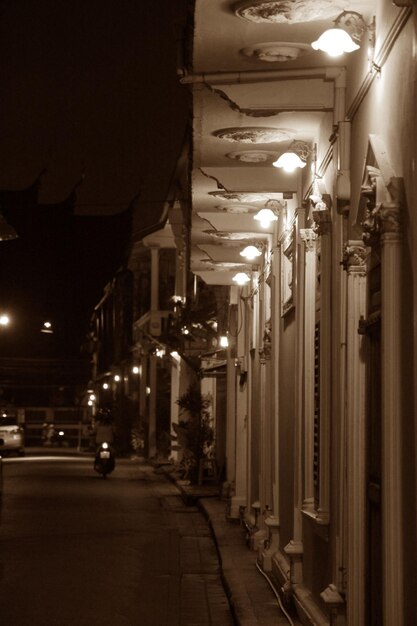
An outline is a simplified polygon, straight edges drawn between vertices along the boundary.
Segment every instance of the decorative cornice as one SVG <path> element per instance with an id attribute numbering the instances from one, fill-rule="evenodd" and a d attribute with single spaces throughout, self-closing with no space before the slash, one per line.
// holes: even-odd
<path id="1" fill-rule="evenodd" d="M 234 159 L 244 163 L 264 163 L 276 159 L 279 153 L 273 151 L 261 150 L 248 150 L 244 151 L 237 151 L 231 152 L 225 155 L 230 159 Z"/>
<path id="2" fill-rule="evenodd" d="M 219 231 L 212 229 L 208 230 L 204 230 L 205 233 L 216 239 L 224 240 L 239 241 L 243 241 L 248 240 L 252 241 L 254 237 L 254 232 L 235 232 Z"/>
<path id="3" fill-rule="evenodd" d="M 269 200 L 275 200 L 282 201 L 282 193 L 276 192 L 268 192 L 246 191 L 224 191 L 220 190 L 218 191 L 214 191 L 208 192 L 209 195 L 227 200 L 240 202 L 244 203 L 261 202 L 266 202 Z"/>
<path id="4" fill-rule="evenodd" d="M 345 5 L 341 0 L 314 0 L 314 2 L 307 2 L 304 0 L 246 0 L 235 5 L 234 9 L 237 16 L 252 22 L 261 23 L 281 23 L 288 24 L 321 20 L 335 16 L 343 10 Z"/>
<path id="5" fill-rule="evenodd" d="M 220 211 L 223 211 L 228 213 L 237 214 L 246 214 L 251 212 L 255 212 L 259 209 L 256 207 L 243 204 L 232 204 L 227 206 L 217 205 L 215 208 Z"/>
<path id="6" fill-rule="evenodd" d="M 294 60 L 307 53 L 312 51 L 311 45 L 301 43 L 287 42 L 264 42 L 260 43 L 256 43 L 240 50 L 241 54 L 259 61 L 266 62 L 277 62 L 279 63 Z"/>
<path id="7" fill-rule="evenodd" d="M 239 142 L 252 144 L 261 143 L 268 143 L 288 141 L 294 138 L 295 132 L 290 129 L 284 129 L 272 127 L 231 127 L 217 130 L 213 132 L 213 135 L 221 139 L 234 142 Z"/>

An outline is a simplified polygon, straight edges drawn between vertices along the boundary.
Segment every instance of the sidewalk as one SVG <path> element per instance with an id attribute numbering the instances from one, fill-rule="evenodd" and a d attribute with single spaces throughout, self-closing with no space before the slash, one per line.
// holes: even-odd
<path id="1" fill-rule="evenodd" d="M 180 492 L 185 503 L 197 505 L 204 514 L 210 525 L 217 548 L 220 562 L 221 574 L 237 626 L 287 626 L 291 624 L 299 626 L 300 622 L 291 614 L 290 621 L 281 609 L 277 598 L 268 581 L 256 567 L 256 553 L 248 548 L 245 541 L 245 532 L 240 523 L 232 522 L 226 519 L 226 503 L 219 498 L 219 486 L 195 486 L 183 485 L 167 468 L 164 472 L 176 485 Z"/>

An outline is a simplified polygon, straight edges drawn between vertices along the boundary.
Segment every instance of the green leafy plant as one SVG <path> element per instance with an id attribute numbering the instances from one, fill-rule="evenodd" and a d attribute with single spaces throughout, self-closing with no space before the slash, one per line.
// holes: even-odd
<path id="1" fill-rule="evenodd" d="M 177 431 L 180 430 L 182 434 L 181 440 L 181 444 L 183 455 L 185 473 L 184 478 L 189 478 L 191 482 L 196 482 L 198 478 L 199 461 L 208 457 L 211 453 L 214 440 L 214 432 L 210 422 L 210 413 L 209 408 L 211 404 L 211 397 L 207 394 L 202 394 L 199 383 L 195 382 L 190 385 L 185 393 L 176 401 L 180 408 L 180 418 Z"/>

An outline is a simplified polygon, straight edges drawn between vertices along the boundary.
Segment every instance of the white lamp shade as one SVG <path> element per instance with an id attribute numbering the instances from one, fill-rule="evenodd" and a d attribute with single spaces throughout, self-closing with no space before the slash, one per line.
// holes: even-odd
<path id="1" fill-rule="evenodd" d="M 354 42 L 348 33 L 344 30 L 340 28 L 333 28 L 326 31 L 315 41 L 310 45 L 316 50 L 320 50 L 326 52 L 329 56 L 336 57 L 341 55 L 346 52 L 349 53 L 359 49 L 360 46 Z"/>
<path id="2" fill-rule="evenodd" d="M 250 245 L 245 247 L 245 249 L 240 252 L 240 255 L 250 260 L 260 256 L 262 254 L 260 250 L 254 246 Z"/>
<path id="3" fill-rule="evenodd" d="M 306 166 L 306 162 L 301 159 L 296 153 L 292 152 L 286 152 L 279 157 L 273 164 L 274 167 L 281 168 L 285 171 L 290 173 L 295 171 L 295 169 L 299 168 L 303 168 Z"/>
<path id="4" fill-rule="evenodd" d="M 239 272 L 233 277 L 233 281 L 240 285 L 243 285 L 250 281 L 250 277 L 245 273 L 243 272 Z"/>
<path id="5" fill-rule="evenodd" d="M 254 217 L 255 220 L 259 221 L 262 227 L 267 228 L 270 226 L 271 222 L 276 221 L 278 218 L 275 214 L 271 209 L 264 208 L 259 211 Z"/>

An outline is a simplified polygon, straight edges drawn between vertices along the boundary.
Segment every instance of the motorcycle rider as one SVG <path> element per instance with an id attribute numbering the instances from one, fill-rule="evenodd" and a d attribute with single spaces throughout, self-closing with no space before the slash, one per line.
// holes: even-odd
<path id="1" fill-rule="evenodd" d="M 96 451 L 94 463 L 94 469 L 105 478 L 107 474 L 111 473 L 115 466 L 114 452 L 111 447 L 114 439 L 114 435 L 112 421 L 113 421 L 111 411 L 105 408 L 101 408 L 96 415 L 96 432 L 95 436 L 96 444 Z"/>

